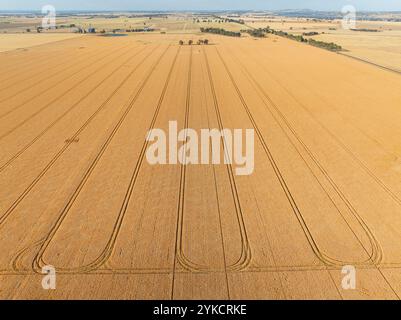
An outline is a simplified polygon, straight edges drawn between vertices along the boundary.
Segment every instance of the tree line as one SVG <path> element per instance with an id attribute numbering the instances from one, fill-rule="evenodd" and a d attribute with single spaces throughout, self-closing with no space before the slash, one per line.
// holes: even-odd
<path id="1" fill-rule="evenodd" d="M 265 37 L 268 33 L 272 34 L 290 39 L 296 41 L 300 42 L 307 43 L 313 46 L 336 52 L 344 50 L 341 46 L 331 42 L 330 43 L 313 39 L 314 38 L 306 38 L 302 35 L 296 35 L 282 31 L 278 30 L 271 29 L 270 27 L 265 27 L 267 28 L 263 28 L 248 30 L 243 30 L 240 32 L 245 32 L 255 37 Z"/>
<path id="2" fill-rule="evenodd" d="M 240 32 L 229 31 L 221 28 L 202 28 L 204 27 L 200 28 L 201 32 L 206 33 L 210 33 L 223 35 L 227 36 L 238 37 L 242 36 Z"/>
<path id="3" fill-rule="evenodd" d="M 197 45 L 207 45 L 209 44 L 209 40 L 207 39 L 200 39 L 197 41 Z M 179 40 L 179 45 L 184 45 L 184 41 L 183 40 Z M 188 43 L 188 45 L 193 45 L 193 40 L 189 40 Z"/>

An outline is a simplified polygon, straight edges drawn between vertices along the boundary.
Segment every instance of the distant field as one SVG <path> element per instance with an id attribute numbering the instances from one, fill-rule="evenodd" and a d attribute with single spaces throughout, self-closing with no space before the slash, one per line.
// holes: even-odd
<path id="1" fill-rule="evenodd" d="M 387 67 L 396 70 L 401 71 L 401 22 L 369 21 L 365 21 L 357 22 L 357 28 L 372 29 L 378 30 L 380 32 L 362 32 L 342 29 L 341 22 L 337 20 L 331 21 L 315 21 L 303 19 L 283 18 L 272 18 L 266 19 L 246 18 L 247 25 L 256 28 L 264 28 L 268 26 L 273 29 L 285 31 L 294 34 L 300 34 L 313 31 L 321 34 L 313 36 L 314 39 L 329 42 L 333 42 L 341 46 L 346 50 L 345 54 Z"/>
<path id="2" fill-rule="evenodd" d="M 86 29 L 90 27 L 95 28 L 98 32 L 104 30 L 107 32 L 117 29 L 124 30 L 130 29 L 151 28 L 158 32 L 181 33 L 189 33 L 198 32 L 201 27 L 207 27 L 222 28 L 232 31 L 239 31 L 248 27 L 232 22 L 223 22 L 219 23 L 217 18 L 212 16 L 199 16 L 188 14 L 171 14 L 165 17 L 159 16 L 148 17 L 129 15 L 117 15 L 112 17 L 108 17 L 104 15 L 90 16 L 61 16 L 57 18 L 57 24 L 59 27 L 64 26 L 64 27 L 57 30 L 53 30 L 50 32 L 74 32 L 77 28 L 65 28 L 65 26 L 74 25 Z M 12 16 L 10 17 L 0 17 L 0 33 L 24 33 L 29 28 L 35 32 L 37 27 L 41 25 L 41 19 L 37 17 L 28 17 Z"/>
<path id="3" fill-rule="evenodd" d="M 365 32 L 361 33 L 357 32 L 348 31 L 329 34 L 322 34 L 315 37 L 315 39 L 339 44 L 349 52 L 345 52 L 345 54 L 359 58 L 396 70 L 401 71 L 401 31 L 386 31 L 388 30 L 379 33 Z"/>

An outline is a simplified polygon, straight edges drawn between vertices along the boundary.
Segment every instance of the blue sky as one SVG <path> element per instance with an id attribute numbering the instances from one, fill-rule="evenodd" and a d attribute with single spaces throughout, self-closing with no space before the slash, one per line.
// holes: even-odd
<path id="1" fill-rule="evenodd" d="M 345 4 L 352 4 L 359 10 L 396 10 L 401 11 L 401 0 L 202 0 L 103 0 L 48 0 L 44 1 L 38 0 L 0 0 L 0 10 L 39 10 L 43 5 L 50 4 L 54 5 L 57 10 L 187 10 L 209 10 L 230 9 L 234 10 L 241 9 L 270 10 L 287 9 L 341 10 Z"/>

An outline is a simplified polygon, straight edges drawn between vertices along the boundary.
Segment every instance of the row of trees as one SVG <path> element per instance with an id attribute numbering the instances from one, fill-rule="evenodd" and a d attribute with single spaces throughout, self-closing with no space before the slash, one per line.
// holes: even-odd
<path id="1" fill-rule="evenodd" d="M 229 18 L 225 19 L 225 22 L 228 22 L 241 24 L 245 24 L 245 21 L 242 19 L 227 19 Z"/>
<path id="2" fill-rule="evenodd" d="M 57 25 L 53 28 L 56 29 L 61 29 L 70 28 L 74 28 L 77 26 L 74 24 L 70 24 L 68 25 Z M 36 29 L 37 33 L 41 33 L 43 31 L 43 27 L 41 26 L 40 26 L 36 27 Z M 30 33 L 32 31 L 31 28 L 27 28 L 25 31 L 28 33 Z"/>
<path id="3" fill-rule="evenodd" d="M 269 33 L 272 34 L 290 39 L 296 41 L 310 44 L 310 45 L 332 51 L 337 52 L 342 50 L 342 47 L 332 42 L 331 43 L 320 41 L 310 38 L 308 39 L 301 35 L 296 35 L 282 31 L 273 29 L 266 27 L 267 28 L 262 28 L 250 30 L 242 30 L 242 32 L 246 32 L 253 36 L 258 37 L 265 37 L 265 35 Z"/>
<path id="4" fill-rule="evenodd" d="M 229 31 L 221 28 L 202 28 L 204 27 L 200 28 L 200 31 L 204 33 L 210 33 L 223 35 L 227 36 L 238 37 L 242 36 L 240 32 Z"/>
<path id="5" fill-rule="evenodd" d="M 241 24 L 245 24 L 245 21 L 243 19 L 239 19 L 225 18 L 218 16 L 215 15 L 214 17 L 218 19 L 221 19 L 222 22 L 226 22 L 226 23 L 228 22 Z"/>
<path id="6" fill-rule="evenodd" d="M 337 51 L 342 51 L 342 47 L 341 46 L 334 43 L 333 42 L 329 43 L 313 39 L 309 39 L 308 42 L 311 45 L 322 48 L 332 51 L 339 52 Z"/>
<path id="7" fill-rule="evenodd" d="M 208 23 L 222 23 L 225 21 L 223 20 L 218 20 L 204 19 L 200 20 L 198 17 L 198 19 L 194 18 L 193 21 L 195 23 L 201 23 L 199 22 Z"/>
<path id="8" fill-rule="evenodd" d="M 314 31 L 310 31 L 312 32 L 304 32 L 303 35 L 306 36 L 312 36 L 319 35 L 319 33 Z"/>
<path id="9" fill-rule="evenodd" d="M 197 45 L 203 45 L 203 44 L 207 45 L 209 44 L 209 40 L 207 39 L 200 39 L 197 41 Z M 188 45 L 193 45 L 193 40 L 189 40 L 188 43 Z M 182 40 L 180 40 L 179 43 L 179 45 L 184 45 L 184 41 Z"/>
<path id="10" fill-rule="evenodd" d="M 329 43 L 327 42 L 316 40 L 312 38 L 307 39 L 301 35 L 298 35 L 290 34 L 286 32 L 273 30 L 274 29 L 269 29 L 270 33 L 288 38 L 296 41 L 301 42 L 307 43 L 313 46 L 322 48 L 328 50 L 332 51 L 337 52 L 342 50 L 342 47 L 332 42 Z"/>
<path id="11" fill-rule="evenodd" d="M 250 35 L 254 37 L 258 37 L 262 38 L 265 37 L 266 33 L 267 32 L 265 32 L 261 29 L 244 29 L 246 30 L 241 30 L 241 32 L 250 34 Z"/>

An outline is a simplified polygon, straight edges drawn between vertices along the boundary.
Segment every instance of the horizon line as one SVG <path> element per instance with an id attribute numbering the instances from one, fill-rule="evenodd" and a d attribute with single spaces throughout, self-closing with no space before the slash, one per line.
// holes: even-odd
<path id="1" fill-rule="evenodd" d="M 154 9 L 131 10 L 123 9 L 110 9 L 105 10 L 101 9 L 61 9 L 56 11 L 61 12 L 91 13 L 151 13 L 155 12 L 159 13 L 180 12 L 186 12 L 184 13 L 193 12 L 281 12 L 290 11 L 301 12 L 305 11 L 314 12 L 342 12 L 339 10 L 319 10 L 304 8 L 306 9 L 293 9 L 289 8 L 287 9 L 184 9 L 170 10 L 162 9 L 158 10 Z M 42 11 L 39 9 L 12 9 L 4 10 L 0 8 L 0 13 L 37 13 Z M 401 13 L 401 9 L 399 10 L 359 10 L 359 12 L 380 13 Z"/>

